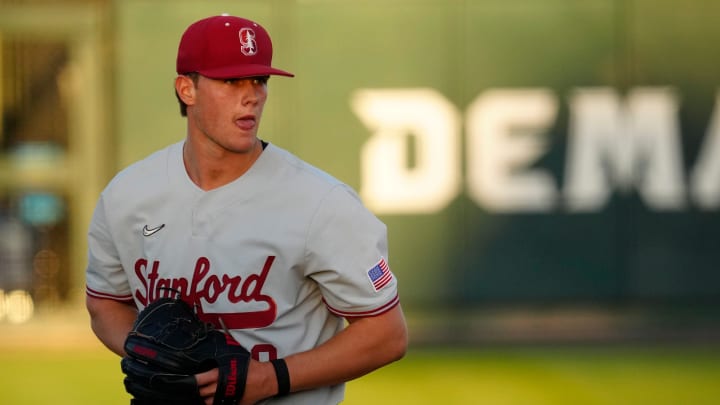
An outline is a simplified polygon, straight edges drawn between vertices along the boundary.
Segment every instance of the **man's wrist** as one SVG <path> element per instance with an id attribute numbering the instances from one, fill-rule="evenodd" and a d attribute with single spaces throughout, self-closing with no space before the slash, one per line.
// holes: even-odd
<path id="1" fill-rule="evenodd" d="M 244 399 L 250 397 L 257 401 L 275 396 L 278 391 L 277 380 L 273 365 L 268 361 L 259 362 L 255 360 L 251 360 L 246 387 L 246 391 Z"/>

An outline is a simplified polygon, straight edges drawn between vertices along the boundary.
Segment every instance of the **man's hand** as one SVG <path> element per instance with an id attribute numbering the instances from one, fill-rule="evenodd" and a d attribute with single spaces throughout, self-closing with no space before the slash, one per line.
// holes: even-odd
<path id="1" fill-rule="evenodd" d="M 214 398 L 215 392 L 217 388 L 217 382 L 219 371 L 217 368 L 215 368 L 208 371 L 201 373 L 195 375 L 199 392 L 204 401 L 206 405 L 213 405 Z"/>
<path id="2" fill-rule="evenodd" d="M 277 381 L 275 377 L 274 370 L 270 363 L 251 360 L 246 383 L 245 393 L 238 405 L 252 405 L 266 398 L 273 396 L 277 393 Z M 216 368 L 195 375 L 200 394 L 204 400 L 206 405 L 212 405 L 217 387 L 218 369 Z"/>

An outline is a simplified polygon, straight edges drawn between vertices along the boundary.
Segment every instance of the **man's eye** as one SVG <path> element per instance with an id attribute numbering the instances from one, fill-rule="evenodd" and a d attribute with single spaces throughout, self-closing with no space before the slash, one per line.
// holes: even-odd
<path id="1" fill-rule="evenodd" d="M 251 80 L 251 82 L 255 85 L 262 85 L 266 84 L 269 78 L 267 77 L 256 77 L 254 78 L 246 79 L 232 78 L 223 80 L 225 84 L 229 84 L 233 85 L 238 83 L 239 81 L 244 80 Z"/>

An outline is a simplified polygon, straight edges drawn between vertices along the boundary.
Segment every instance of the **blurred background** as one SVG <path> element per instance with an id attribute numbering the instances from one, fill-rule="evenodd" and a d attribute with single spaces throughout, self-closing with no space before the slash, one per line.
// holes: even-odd
<path id="1" fill-rule="evenodd" d="M 184 119 L 180 118 L 173 87 L 177 43 L 186 26 L 204 16 L 230 12 L 261 22 L 271 33 L 275 49 L 274 65 L 297 74 L 295 78 L 273 78 L 260 136 L 289 150 L 353 186 L 389 228 L 391 268 L 400 281 L 401 298 L 408 317 L 412 347 L 504 344 L 651 343 L 716 344 L 720 335 L 720 157 L 720 2 L 709 0 L 368 0 L 362 1 L 322 0 L 193 1 L 189 0 L 0 0 L 0 332 L 0 342 L 25 341 L 24 331 L 78 323 L 83 339 L 90 339 L 83 310 L 87 226 L 100 190 L 117 171 L 159 148 L 184 138 Z"/>

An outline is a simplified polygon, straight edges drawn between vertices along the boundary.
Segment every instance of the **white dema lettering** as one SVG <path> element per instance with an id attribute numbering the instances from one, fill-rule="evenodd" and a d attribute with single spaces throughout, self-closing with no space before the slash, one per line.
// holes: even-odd
<path id="1" fill-rule="evenodd" d="M 468 106 L 464 115 L 465 146 L 463 155 L 461 128 L 463 117 L 456 107 L 440 93 L 432 89 L 361 89 L 352 96 L 351 105 L 354 112 L 372 133 L 361 150 L 361 179 L 360 194 L 370 209 L 379 214 L 430 214 L 444 210 L 465 189 L 471 199 L 480 207 L 496 213 L 595 212 L 603 210 L 613 193 L 637 192 L 648 209 L 655 211 L 681 211 L 692 205 L 702 210 L 717 210 L 720 206 L 720 90 L 716 98 L 713 115 L 704 137 L 703 145 L 692 167 L 685 169 L 678 113 L 681 98 L 672 87 L 636 87 L 622 95 L 612 87 L 577 88 L 568 95 L 568 119 L 563 181 L 537 163 L 552 150 L 550 129 L 557 123 L 560 98 L 549 88 L 490 89 L 478 95 Z"/>

